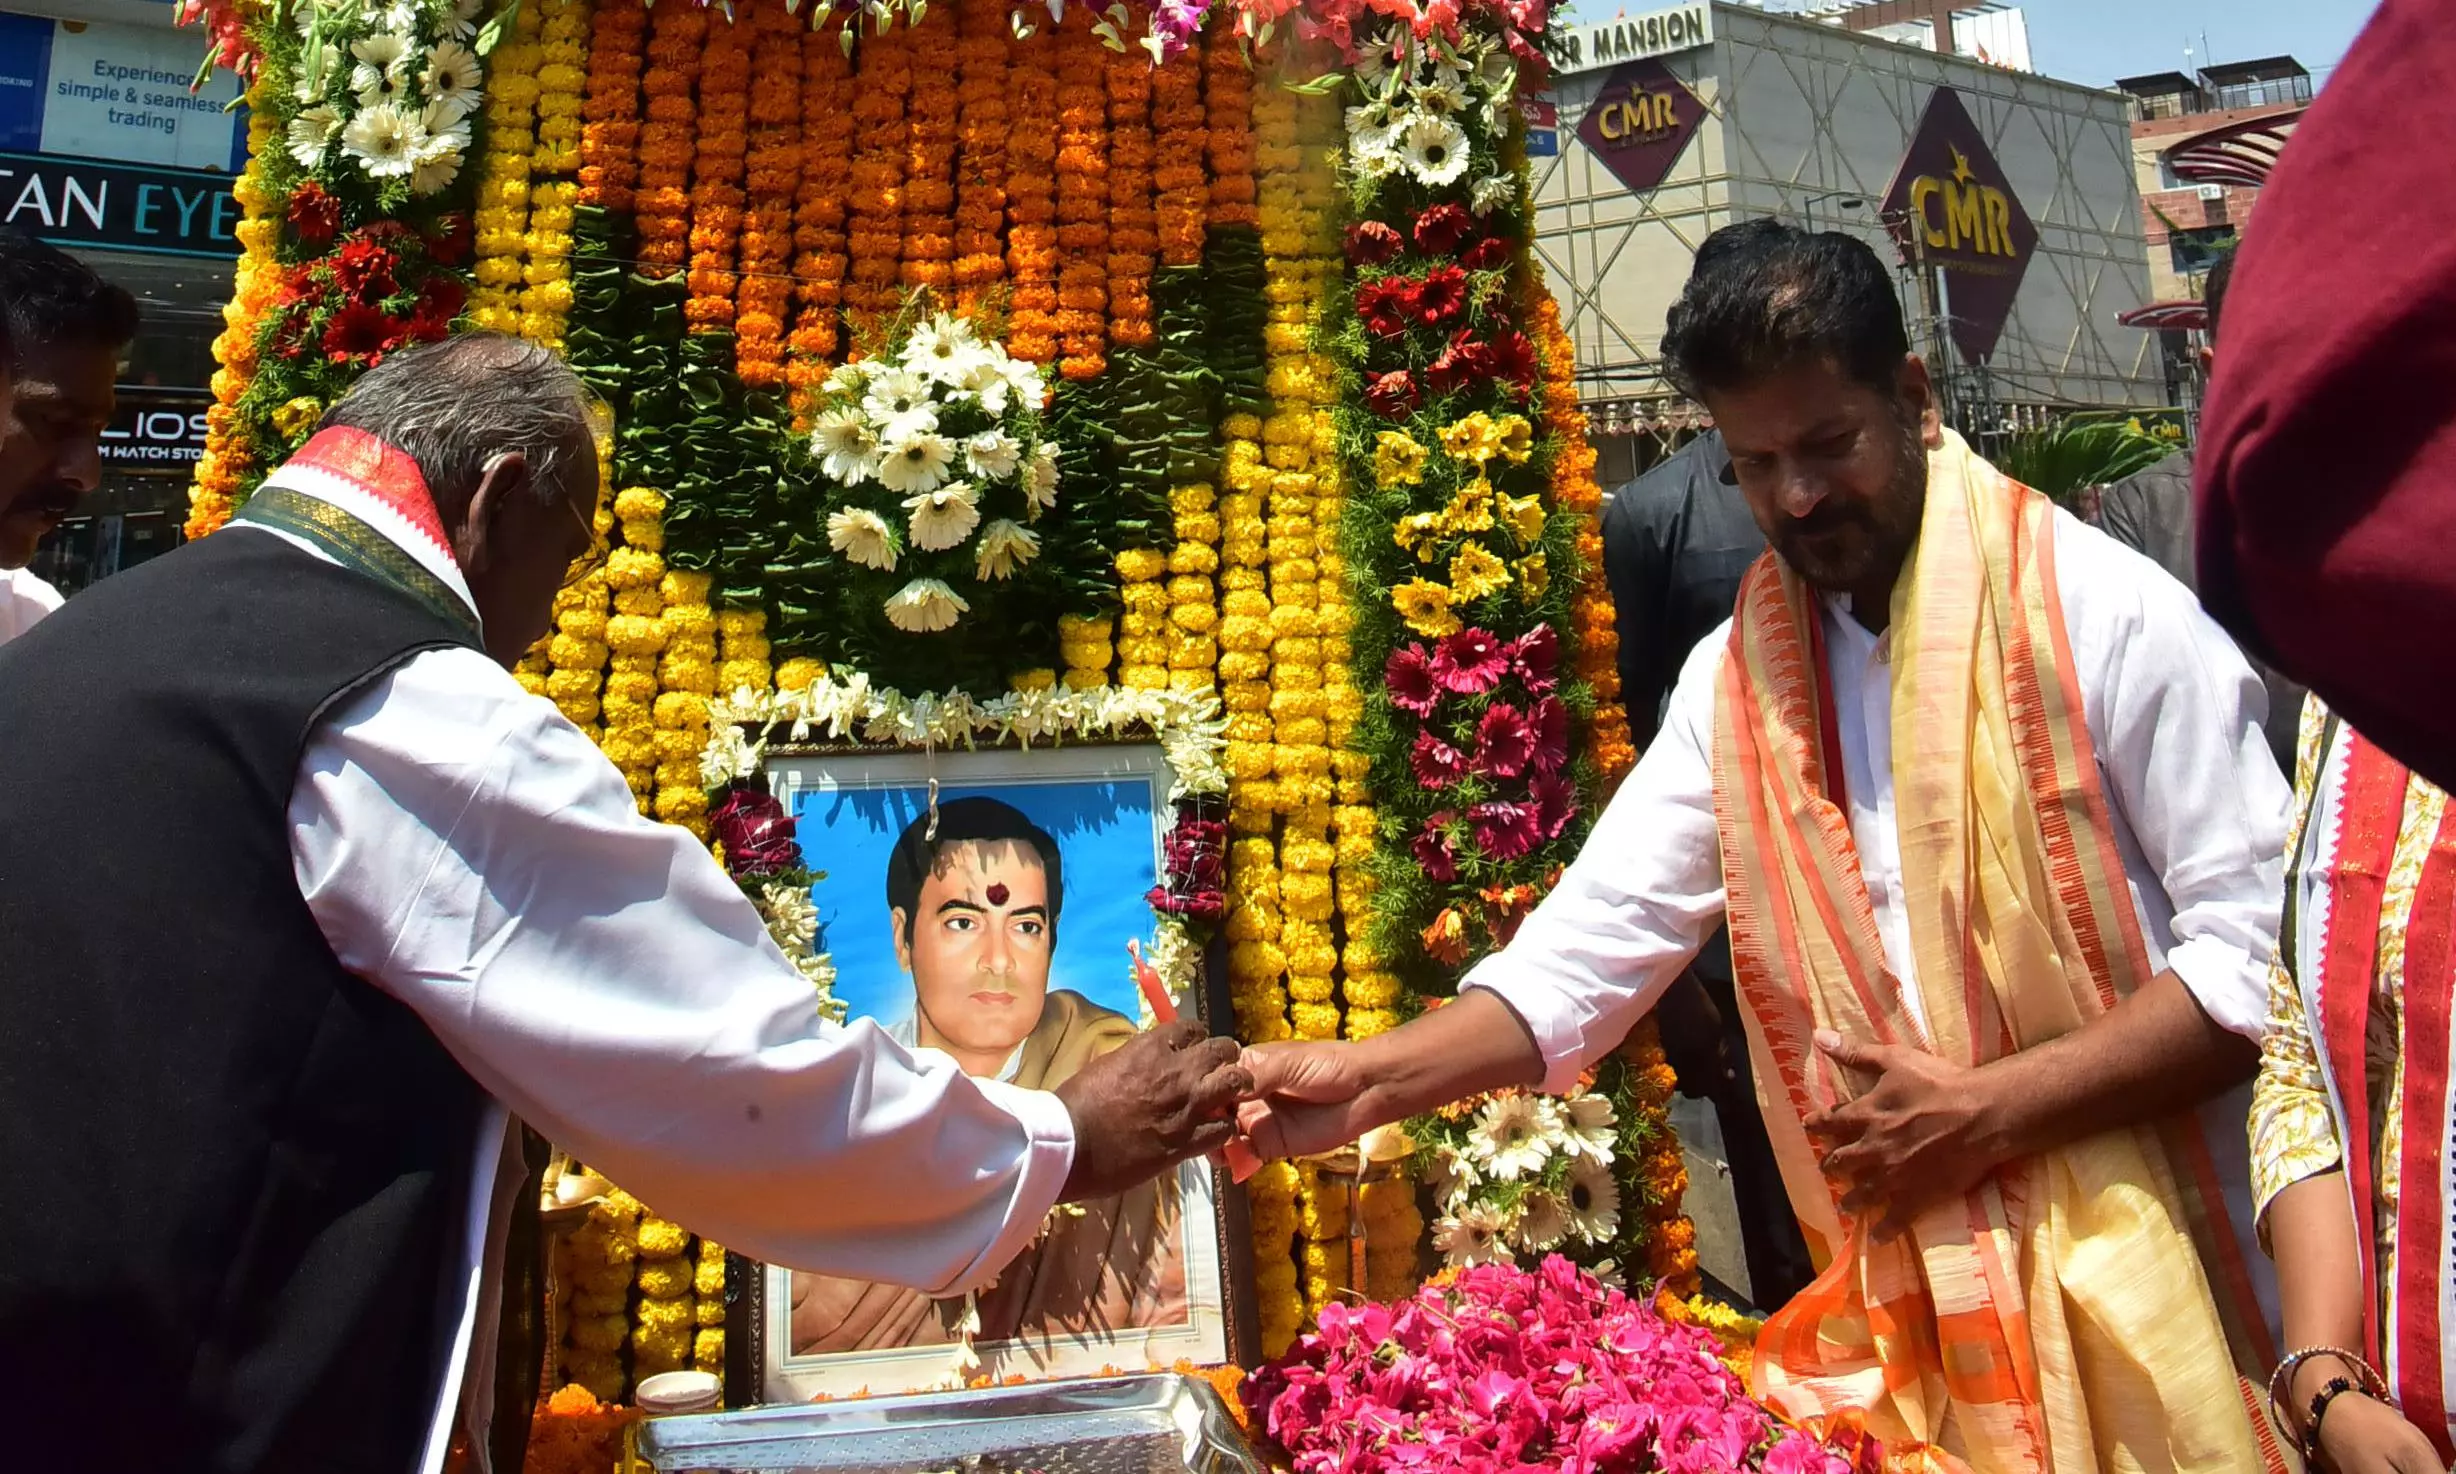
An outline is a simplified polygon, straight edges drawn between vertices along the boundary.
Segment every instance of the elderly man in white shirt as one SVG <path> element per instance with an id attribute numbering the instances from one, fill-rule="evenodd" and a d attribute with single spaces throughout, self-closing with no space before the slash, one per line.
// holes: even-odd
<path id="1" fill-rule="evenodd" d="M 1924 366 L 1909 350 L 1889 275 L 1860 242 L 1752 221 L 1690 280 L 1665 341 L 1672 370 L 1715 413 L 1752 512 L 1772 542 L 1727 624 L 1685 662 L 1663 727 L 1558 885 L 1504 949 L 1468 972 L 1458 1002 L 1370 1042 L 1250 1049 L 1258 1093 L 1243 1123 L 1265 1151 L 1307 1154 L 1476 1090 L 1565 1088 L 1629 1032 L 1729 912 L 1760 1095 L 1792 1201 L 1824 1271 L 1759 1342 L 1754 1389 L 1801 1416 L 1859 1407 L 1887 1437 L 1940 1446 L 1978 1469 L 2253 1468 L 2272 1461 L 2241 1395 L 2273 1354 L 2274 1289 L 2251 1272 L 2242 1122 L 2277 924 L 2288 795 L 2262 743 L 2263 690 L 2247 664 L 2180 586 L 2144 559 L 1996 475 L 1938 424 Z"/>
<path id="2" fill-rule="evenodd" d="M 62 1246 L 0 1264 L 0 1342 L 41 1356 L 2 1354 L 32 1447 L 80 1469 L 440 1467 L 458 1406 L 481 1408 L 508 1169 L 507 1116 L 524 1120 L 664 1213 L 769 1262 L 952 1294 L 995 1276 L 1062 1201 L 1110 1195 L 1225 1141 L 1247 1078 L 1234 1045 L 1184 1023 L 1140 1036 L 1047 1094 L 968 1077 L 945 1055 L 900 1047 L 872 1024 L 833 1025 L 741 894 L 688 832 L 642 818 L 618 770 L 549 703 L 525 694 L 506 669 L 543 630 L 568 565 L 589 549 L 598 473 L 584 391 L 550 352 L 478 334 L 402 355 L 371 372 L 224 532 L 105 581 L 0 655 L 0 733 L 19 776 L 0 780 L 0 1013 L 0 1196 Z"/>

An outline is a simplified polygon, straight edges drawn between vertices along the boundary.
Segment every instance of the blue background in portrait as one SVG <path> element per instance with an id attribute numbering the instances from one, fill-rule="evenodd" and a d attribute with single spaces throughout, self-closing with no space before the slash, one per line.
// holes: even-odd
<path id="1" fill-rule="evenodd" d="M 1139 778 L 982 785 L 940 784 L 940 803 L 972 795 L 997 799 L 1019 810 L 1057 841 L 1064 869 L 1064 897 L 1049 987 L 1070 989 L 1131 1019 L 1143 1016 L 1125 945 L 1129 937 L 1151 946 L 1155 921 L 1144 896 L 1159 881 L 1152 781 Z M 805 788 L 794 794 L 794 814 L 807 863 L 827 876 L 812 889 L 838 976 L 833 990 L 853 1018 L 869 1017 L 886 1027 L 911 1017 L 913 997 L 910 979 L 897 964 L 885 886 L 886 862 L 900 833 L 927 808 L 925 784 L 827 790 Z"/>

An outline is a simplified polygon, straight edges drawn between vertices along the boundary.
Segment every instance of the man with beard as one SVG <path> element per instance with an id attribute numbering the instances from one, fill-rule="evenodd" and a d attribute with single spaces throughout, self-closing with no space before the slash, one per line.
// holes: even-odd
<path id="1" fill-rule="evenodd" d="M 2219 1187 L 2246 1185 L 2241 1104 L 2198 1111 L 2251 1076 L 2276 930 L 2288 792 L 2262 741 L 2258 679 L 2177 582 L 1982 462 L 1939 421 L 1926 366 L 1910 350 L 1889 274 L 1866 246 L 1843 236 L 1746 227 L 1759 239 L 1699 267 L 1672 311 L 1664 349 L 1675 382 L 1711 409 L 1771 553 L 1745 579 L 1731 628 L 1689 659 L 1663 727 L 1571 869 L 1507 947 L 1469 973 L 1459 1002 L 1364 1043 L 1274 1045 L 1247 1052 L 1261 1095 L 1243 1113 L 1263 1150 L 1309 1153 L 1473 1091 L 1515 1086 L 1563 1090 L 1653 1005 L 1716 923 L 1727 918 L 1759 1094 L 1786 1186 L 1823 1272 L 1764 1327 L 1751 1389 L 1795 1417 L 1859 1408 L 1882 1437 L 1934 1445 L 1981 1471 L 2279 1468 L 2255 1409 L 2274 1334 L 2242 1237 Z"/>
<path id="2" fill-rule="evenodd" d="M 118 364 L 137 327 L 134 298 L 65 253 L 12 230 L 0 229 L 0 317 L 6 320 L 11 394 L 0 400 L 0 644 L 14 638 L 62 603 L 57 590 L 25 569 L 41 541 L 100 480 L 100 438 L 113 413 Z"/>

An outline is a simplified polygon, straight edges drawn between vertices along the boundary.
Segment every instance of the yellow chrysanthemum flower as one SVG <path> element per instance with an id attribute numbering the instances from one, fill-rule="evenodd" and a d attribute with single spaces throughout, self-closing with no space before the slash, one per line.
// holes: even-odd
<path id="1" fill-rule="evenodd" d="M 1546 554 L 1540 550 L 1516 562 L 1513 566 L 1519 585 L 1522 598 L 1530 604 L 1542 599 L 1548 587 L 1549 572 Z"/>
<path id="2" fill-rule="evenodd" d="M 1447 586 L 1419 578 L 1393 588 L 1391 596 L 1394 608 L 1408 627 L 1421 637 L 1436 638 L 1454 633 L 1461 628 L 1461 621 L 1451 612 L 1452 592 Z"/>
<path id="3" fill-rule="evenodd" d="M 1509 413 L 1499 420 L 1500 454 L 1513 464 L 1523 464 L 1531 457 L 1533 446 L 1532 426 L 1524 416 Z"/>
<path id="4" fill-rule="evenodd" d="M 1445 450 L 1454 458 L 1481 468 L 1503 449 L 1501 430 L 1487 413 L 1478 410 L 1445 428 L 1439 433 Z"/>
<path id="5" fill-rule="evenodd" d="M 1533 494 L 1518 496 L 1504 494 L 1499 499 L 1501 519 L 1521 546 L 1531 546 L 1541 541 L 1545 518 L 1545 513 L 1539 496 Z"/>
<path id="6" fill-rule="evenodd" d="M 1419 484 L 1422 471 L 1429 457 L 1429 451 L 1405 431 L 1383 431 L 1378 434 L 1374 460 L 1375 479 L 1384 489 Z"/>
<path id="7" fill-rule="evenodd" d="M 1470 543 L 1459 550 L 1449 564 L 1450 580 L 1453 596 L 1460 601 L 1472 602 L 1510 586 L 1511 577 L 1508 567 L 1494 554 L 1479 544 Z"/>

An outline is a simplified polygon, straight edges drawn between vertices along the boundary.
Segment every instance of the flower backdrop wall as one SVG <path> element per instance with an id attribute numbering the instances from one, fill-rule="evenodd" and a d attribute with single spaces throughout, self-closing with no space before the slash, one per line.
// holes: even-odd
<path id="1" fill-rule="evenodd" d="M 561 352 L 610 406 L 603 567 L 565 591 L 519 678 L 596 738 L 649 813 L 713 842 L 814 987 L 829 985 L 824 939 L 794 894 L 803 863 L 740 763 L 771 724 L 840 719 L 882 731 L 1029 738 L 1124 721 L 1196 733 L 1159 910 L 1222 936 L 1236 1029 L 1247 1039 L 1367 1037 L 1434 1003 L 1540 899 L 1630 758 L 1596 556 L 1599 497 L 1558 315 L 1532 261 L 1516 98 L 1543 78 L 1541 0 L 1165 0 L 1151 9 L 978 0 L 701 6 L 688 0 L 183 0 L 222 63 L 252 77 L 242 248 L 190 530 L 216 528 L 362 369 L 406 345 L 470 327 L 515 333 Z M 1567 1102 L 1503 1096 L 1416 1124 L 1419 1161 L 1439 1187 L 1275 1164 L 1249 1183 L 1265 1348 L 1284 1350 L 1327 1305 L 1406 1298 L 1429 1265 L 1563 1251 L 1685 1305 L 1693 1276 L 1664 1066 L 1644 1033 Z M 722 1361 L 720 1249 L 618 1197 L 567 1247 L 567 1376 L 611 1400 L 649 1370 Z M 1162 960 L 1185 977 L 1191 942 Z"/>

